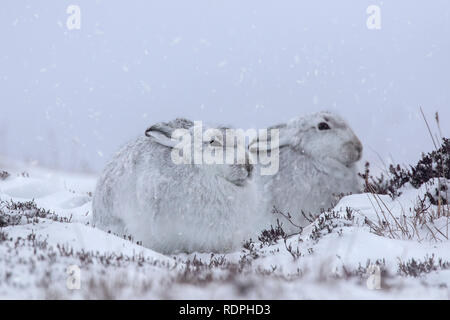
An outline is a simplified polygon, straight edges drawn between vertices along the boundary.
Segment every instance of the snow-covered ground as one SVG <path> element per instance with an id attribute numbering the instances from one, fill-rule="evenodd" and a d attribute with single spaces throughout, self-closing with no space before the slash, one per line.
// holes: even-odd
<path id="1" fill-rule="evenodd" d="M 448 220 L 445 207 L 427 207 L 428 214 L 426 223 L 415 218 L 419 201 L 426 191 L 427 185 L 418 190 L 406 186 L 401 196 L 394 200 L 387 196 L 374 196 L 369 194 L 351 195 L 340 200 L 333 212 L 324 213 L 300 234 L 284 239 L 248 242 L 239 252 L 224 254 L 184 254 L 165 256 L 141 246 L 132 241 L 99 230 L 90 224 L 92 212 L 91 202 L 96 176 L 55 171 L 9 161 L 0 162 L 0 172 L 6 170 L 10 176 L 0 178 L 0 210 L 4 227 L 0 228 L 0 298 L 7 299 L 21 298 L 30 299 L 50 298 L 67 299 L 89 298 L 174 299 L 412 299 L 448 299 L 450 295 L 450 243 L 448 239 Z M 81 289 L 74 289 L 68 270 L 74 266 L 80 269 Z M 380 288 L 376 285 L 379 278 Z"/>

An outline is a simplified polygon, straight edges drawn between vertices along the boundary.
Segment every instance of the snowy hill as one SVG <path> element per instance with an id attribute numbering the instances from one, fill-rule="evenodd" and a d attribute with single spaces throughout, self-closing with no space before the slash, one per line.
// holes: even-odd
<path id="1" fill-rule="evenodd" d="M 428 204 L 424 196 L 440 181 L 433 180 L 417 189 L 409 185 L 402 187 L 400 196 L 393 199 L 387 195 L 362 194 L 343 197 L 333 211 L 325 212 L 298 235 L 287 236 L 277 227 L 265 232 L 259 239 L 245 243 L 240 252 L 224 254 L 184 254 L 165 256 L 136 244 L 133 240 L 106 233 L 91 226 L 91 202 L 96 176 L 54 171 L 23 164 L 10 165 L 3 160 L 1 170 L 7 172 L 0 177 L 0 298 L 26 298 L 37 299 L 46 298 L 69 299 L 87 298 L 176 299 L 231 299 L 235 298 L 292 299 L 448 299 L 450 295 L 450 243 L 448 239 L 448 206 Z M 70 266 L 79 266 L 81 284 L 80 289 L 70 290 L 68 284 Z"/>

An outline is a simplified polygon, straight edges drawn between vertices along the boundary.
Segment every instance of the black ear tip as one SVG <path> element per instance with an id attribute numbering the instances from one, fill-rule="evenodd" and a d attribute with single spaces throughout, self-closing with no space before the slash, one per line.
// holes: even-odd
<path id="1" fill-rule="evenodd" d="M 151 134 L 149 133 L 156 131 L 162 131 L 161 128 L 161 126 L 157 124 L 156 124 L 154 125 L 153 125 L 146 129 L 145 134 L 147 137 L 151 137 Z"/>
<path id="2" fill-rule="evenodd" d="M 155 132 L 159 134 L 165 135 L 166 137 L 170 137 L 174 129 L 168 126 L 167 123 L 157 123 L 148 128 L 145 132 L 146 137 L 150 137 L 154 136 L 149 133 L 155 133 Z"/>
<path id="3" fill-rule="evenodd" d="M 151 136 L 150 132 L 155 131 L 161 131 L 161 126 L 157 124 L 155 124 L 146 129 L 145 134 L 147 137 L 151 137 Z"/>

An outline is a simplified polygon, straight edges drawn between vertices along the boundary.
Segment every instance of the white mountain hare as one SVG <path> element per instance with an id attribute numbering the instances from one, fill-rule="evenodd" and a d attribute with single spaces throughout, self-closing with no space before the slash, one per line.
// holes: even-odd
<path id="1" fill-rule="evenodd" d="M 323 209 L 329 209 L 335 201 L 335 195 L 360 192 L 361 186 L 357 173 L 356 163 L 361 159 L 363 147 L 359 139 L 345 121 L 337 115 L 327 112 L 322 112 L 293 119 L 286 124 L 271 127 L 279 130 L 279 171 L 274 175 L 260 176 L 259 171 L 260 167 L 256 166 L 254 176 L 259 189 L 260 201 L 265 212 L 271 212 L 273 208 L 286 215 L 290 214 L 295 225 L 303 227 L 310 223 L 302 214 L 302 210 L 307 216 L 311 213 L 316 216 Z M 248 146 L 253 157 L 260 152 L 267 152 L 270 148 L 270 134 L 265 142 L 254 139 Z M 277 217 L 283 224 L 283 229 L 291 233 L 299 230 L 279 214 L 273 214 L 270 219 L 272 224 L 275 224 Z"/>
<path id="2" fill-rule="evenodd" d="M 178 119 L 168 123 L 159 123 L 147 129 L 145 137 L 141 137 L 122 148 L 107 166 L 98 182 L 93 201 L 93 223 L 99 228 L 121 235 L 132 235 L 135 241 L 142 241 L 143 245 L 162 253 L 189 252 L 222 252 L 238 248 L 243 242 L 253 236 L 256 229 L 253 222 L 256 215 L 255 203 L 256 190 L 250 180 L 252 168 L 247 162 L 243 164 L 175 164 L 171 157 L 172 150 L 178 148 L 175 140 L 171 139 L 173 131 L 181 128 L 189 130 L 194 136 L 194 125 L 190 120 Z M 214 136 L 202 143 L 203 153 L 210 152 L 210 145 L 223 147 L 225 134 Z M 219 128 L 220 132 L 225 132 L 225 128 Z"/>

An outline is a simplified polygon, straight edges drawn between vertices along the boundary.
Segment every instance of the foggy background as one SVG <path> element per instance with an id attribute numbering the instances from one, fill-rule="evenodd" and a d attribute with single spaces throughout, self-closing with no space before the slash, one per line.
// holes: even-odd
<path id="1" fill-rule="evenodd" d="M 432 123 L 434 112 L 439 111 L 444 135 L 450 136 L 450 3 L 446 0 L 358 1 L 351 0 L 285 1 L 242 0 L 138 1 L 49 0 L 41 1 L 2 0 L 0 10 L 0 154 L 13 159 L 27 159 L 49 167 L 98 172 L 120 145 L 144 132 L 150 124 L 180 116 L 243 128 L 262 128 L 307 113 L 322 110 L 336 111 L 348 120 L 365 145 L 365 159 L 377 162 L 378 157 L 411 164 L 419 158 L 420 152 L 432 150 L 432 144 L 419 111 L 421 105 Z M 369 30 L 366 25 L 368 6 L 373 4 L 381 7 L 381 30 Z M 69 30 L 65 24 L 69 16 L 65 11 L 70 4 L 81 8 L 81 30 Z"/>

